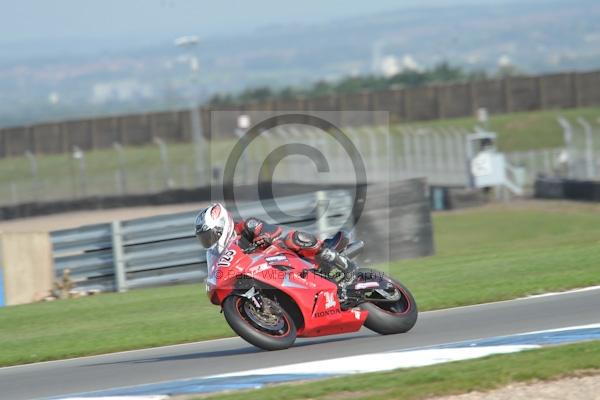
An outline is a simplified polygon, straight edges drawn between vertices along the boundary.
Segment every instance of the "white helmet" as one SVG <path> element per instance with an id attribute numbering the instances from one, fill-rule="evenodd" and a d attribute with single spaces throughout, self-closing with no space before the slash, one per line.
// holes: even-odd
<path id="1" fill-rule="evenodd" d="M 195 222 L 195 232 L 198 239 L 204 248 L 210 248 L 218 243 L 218 250 L 222 250 L 234 234 L 234 222 L 232 217 L 221 203 L 215 203 L 200 212 L 197 216 Z"/>

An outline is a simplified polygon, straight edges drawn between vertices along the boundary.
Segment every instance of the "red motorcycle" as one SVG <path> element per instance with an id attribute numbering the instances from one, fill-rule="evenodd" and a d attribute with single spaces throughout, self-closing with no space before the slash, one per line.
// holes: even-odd
<path id="1" fill-rule="evenodd" d="M 266 350 L 278 350 L 290 347 L 297 337 L 313 337 L 358 331 L 363 325 L 379 334 L 393 334 L 406 332 L 414 326 L 418 316 L 417 306 L 409 290 L 399 282 L 376 270 L 360 268 L 349 284 L 340 283 L 340 278 L 319 270 L 315 263 L 300 257 L 292 251 L 273 244 L 263 250 L 246 244 L 240 236 L 234 236 L 220 252 L 214 248 L 207 251 L 208 276 L 206 281 L 208 296 L 213 304 L 220 305 L 228 323 L 235 332 L 249 343 Z M 350 243 L 342 252 L 349 259 L 355 258 L 365 245 L 362 241 Z M 325 242 L 328 247 L 340 242 L 335 237 Z"/>

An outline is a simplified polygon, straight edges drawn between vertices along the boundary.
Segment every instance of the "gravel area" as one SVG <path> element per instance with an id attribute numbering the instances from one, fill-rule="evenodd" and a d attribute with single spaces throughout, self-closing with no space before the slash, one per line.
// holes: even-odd
<path id="1" fill-rule="evenodd" d="M 430 400 L 536 400 L 600 400 L 600 375 L 589 376 L 566 378 L 545 382 L 537 382 L 530 384 L 512 384 L 505 387 L 487 392 L 475 392 L 459 395 L 441 397 L 437 397 Z"/>

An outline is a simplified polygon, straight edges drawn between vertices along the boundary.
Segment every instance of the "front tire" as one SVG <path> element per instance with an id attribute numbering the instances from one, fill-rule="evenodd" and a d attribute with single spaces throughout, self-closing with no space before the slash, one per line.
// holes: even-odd
<path id="1" fill-rule="evenodd" d="M 358 281 L 368 281 L 379 280 L 386 281 L 393 286 L 394 290 L 400 295 L 398 301 L 391 303 L 384 303 L 368 302 L 368 297 L 365 303 L 360 304 L 360 308 L 369 312 L 369 313 L 364 325 L 369 329 L 377 333 L 385 335 L 390 334 L 404 333 L 408 331 L 415 325 L 418 315 L 417 305 L 410 291 L 401 283 L 377 270 L 362 268 L 358 272 Z"/>
<path id="2" fill-rule="evenodd" d="M 273 311 L 272 313 L 265 313 L 258 310 L 254 306 L 251 300 L 244 297 L 236 296 L 228 296 L 223 303 L 222 307 L 225 318 L 229 325 L 238 335 L 251 344 L 265 350 L 280 350 L 288 348 L 294 344 L 297 333 L 295 325 L 289 314 L 275 301 L 264 297 L 262 302 L 266 302 Z"/>

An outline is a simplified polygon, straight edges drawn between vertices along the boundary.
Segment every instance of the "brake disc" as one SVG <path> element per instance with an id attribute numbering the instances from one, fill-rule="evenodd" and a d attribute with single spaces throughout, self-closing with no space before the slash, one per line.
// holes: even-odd
<path id="1" fill-rule="evenodd" d="M 263 310 L 259 310 L 255 308 L 253 304 L 249 302 L 245 302 L 244 309 L 249 318 L 255 323 L 259 326 L 265 329 L 277 331 L 284 327 L 284 320 L 281 316 L 281 313 L 276 314 L 268 311 L 273 309 L 271 303 L 273 302 L 269 299 L 265 298 L 263 300 Z"/>

